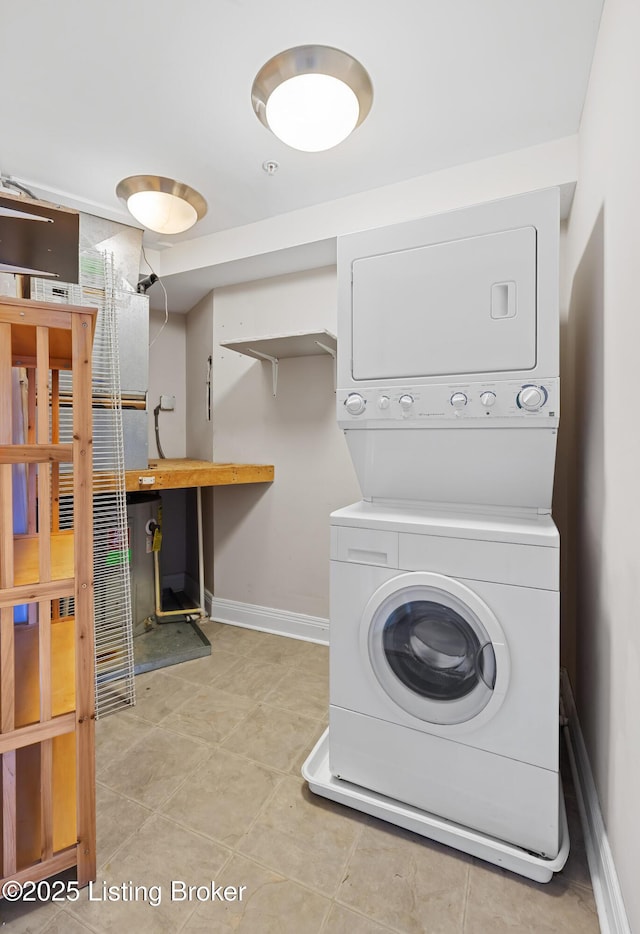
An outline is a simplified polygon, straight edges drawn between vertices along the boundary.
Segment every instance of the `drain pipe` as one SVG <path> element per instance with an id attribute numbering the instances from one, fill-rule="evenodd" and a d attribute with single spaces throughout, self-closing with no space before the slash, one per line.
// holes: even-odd
<path id="1" fill-rule="evenodd" d="M 162 610 L 162 602 L 160 584 L 159 553 L 159 549 L 153 548 L 154 574 L 154 582 L 155 604 L 154 615 L 159 619 L 165 619 L 180 616 L 185 617 L 195 617 L 199 619 L 206 618 L 206 615 L 201 607 L 198 607 L 166 611 Z M 148 524 L 150 532 L 155 535 L 156 530 L 159 530 L 159 526 L 152 521 Z"/>

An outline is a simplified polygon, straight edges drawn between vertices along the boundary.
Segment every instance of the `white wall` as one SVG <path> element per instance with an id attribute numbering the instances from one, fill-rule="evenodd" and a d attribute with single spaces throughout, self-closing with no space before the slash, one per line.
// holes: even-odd
<path id="1" fill-rule="evenodd" d="M 576 181 L 577 138 L 572 136 L 524 149 L 445 169 L 401 182 L 271 217 L 255 223 L 176 243 L 173 248 L 154 255 L 152 261 L 171 289 L 173 276 L 184 276 L 183 286 L 188 290 L 198 282 L 210 281 L 209 287 L 317 266 L 305 251 L 306 267 L 297 265 L 299 247 L 326 244 L 331 238 L 354 231 L 392 224 L 481 202 L 552 186 L 569 186 Z M 254 274 L 255 266 L 264 271 L 263 257 L 271 264 L 272 271 Z M 207 268 L 213 272 L 208 279 L 200 276 Z M 287 262 L 297 262 L 287 269 Z"/>
<path id="2" fill-rule="evenodd" d="M 186 321 L 186 391 L 188 416 L 186 430 L 186 454 L 191 458 L 211 460 L 213 455 L 213 422 L 208 417 L 206 383 L 209 357 L 213 355 L 213 293 L 210 293 L 189 312 Z"/>
<path id="3" fill-rule="evenodd" d="M 148 424 L 149 459 L 158 458 L 154 428 L 153 410 L 159 402 L 161 394 L 175 395 L 175 411 L 160 411 L 159 416 L 160 438 L 165 457 L 170 458 L 184 457 L 186 453 L 186 401 L 185 378 L 186 348 L 186 318 L 182 315 L 169 314 L 166 326 L 162 328 L 165 316 L 163 312 L 151 310 L 150 314 L 149 331 L 150 347 L 149 351 Z"/>
<path id="4" fill-rule="evenodd" d="M 221 341 L 320 329 L 336 332 L 336 268 L 331 267 L 215 290 L 213 306 L 214 334 L 213 452 L 215 460 L 275 464 L 275 483 L 215 489 L 214 565 L 215 597 L 323 618 L 328 618 L 329 515 L 332 510 L 361 498 L 342 432 L 336 426 L 333 361 L 328 355 L 280 360 L 277 397 L 273 397 L 270 365 L 220 347 Z"/>
<path id="5" fill-rule="evenodd" d="M 574 603 L 576 652 L 574 690 L 608 835 L 632 931 L 640 931 L 640 794 L 640 548 L 637 537 L 640 526 L 640 435 L 636 407 L 640 320 L 638 269 L 640 254 L 640 54 L 640 5 L 634 0 L 606 0 L 579 137 L 579 181 L 568 227 L 567 272 L 571 296 L 567 329 L 567 368 L 563 378 L 571 380 L 570 405 L 563 410 L 563 429 L 570 434 L 561 466 L 570 522 L 562 545 L 571 547 L 572 561 L 565 579 L 565 595 Z"/>

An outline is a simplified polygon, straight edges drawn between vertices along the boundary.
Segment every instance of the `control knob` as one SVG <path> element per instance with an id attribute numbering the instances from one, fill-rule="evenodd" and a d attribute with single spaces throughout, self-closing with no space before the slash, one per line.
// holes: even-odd
<path id="1" fill-rule="evenodd" d="M 468 400 L 466 394 L 462 392 L 454 392 L 450 398 L 450 404 L 455 408 L 461 408 L 467 405 Z"/>
<path id="2" fill-rule="evenodd" d="M 493 406 L 496 400 L 496 394 L 491 391 L 486 391 L 480 394 L 480 400 L 482 405 L 487 408 Z"/>
<path id="3" fill-rule="evenodd" d="M 345 407 L 349 413 L 354 416 L 360 415 L 364 412 L 366 405 L 365 399 L 358 393 L 351 393 L 344 402 Z"/>
<path id="4" fill-rule="evenodd" d="M 518 406 L 528 411 L 537 411 L 544 405 L 547 400 L 547 393 L 543 386 L 539 386 L 529 385 L 522 388 L 518 393 L 516 401 Z"/>
<path id="5" fill-rule="evenodd" d="M 409 394 L 402 394 L 399 399 L 399 404 L 404 414 L 408 414 L 414 403 L 414 398 Z"/>
<path id="6" fill-rule="evenodd" d="M 377 404 L 380 410 L 385 410 L 389 408 L 390 402 L 390 397 L 386 395 L 383 395 L 379 397 Z"/>

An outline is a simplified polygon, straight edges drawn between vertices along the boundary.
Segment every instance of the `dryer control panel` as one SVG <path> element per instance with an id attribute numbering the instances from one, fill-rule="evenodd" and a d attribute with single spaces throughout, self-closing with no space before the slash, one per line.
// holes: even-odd
<path id="1" fill-rule="evenodd" d="M 504 423 L 516 419 L 520 425 L 532 420 L 540 427 L 542 420 L 549 427 L 557 427 L 559 418 L 559 379 L 555 377 L 528 382 L 522 380 L 469 382 L 415 387 L 410 385 L 392 390 L 388 386 L 358 390 L 337 390 L 337 418 L 343 428 L 410 427 L 426 427 L 430 424 L 478 427 L 482 422 L 496 427 L 496 421 Z"/>

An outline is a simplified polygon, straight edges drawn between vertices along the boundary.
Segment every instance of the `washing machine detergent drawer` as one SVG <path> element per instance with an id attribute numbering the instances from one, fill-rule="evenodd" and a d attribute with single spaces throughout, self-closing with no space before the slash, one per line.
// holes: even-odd
<path id="1" fill-rule="evenodd" d="M 330 709 L 329 745 L 330 768 L 332 775 L 398 801 L 523 848 L 553 858 L 559 850 L 559 774 L 555 772 L 343 709 L 332 705 Z"/>

